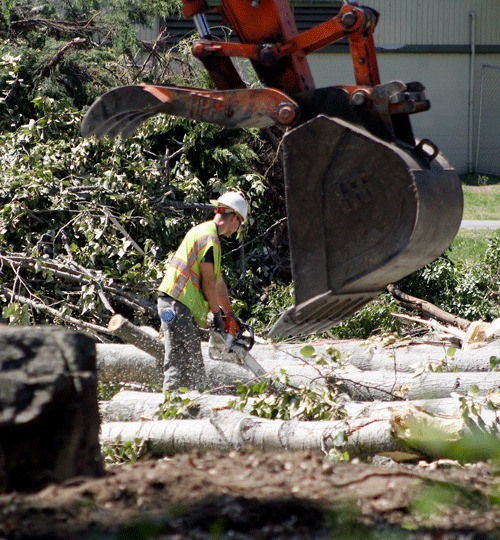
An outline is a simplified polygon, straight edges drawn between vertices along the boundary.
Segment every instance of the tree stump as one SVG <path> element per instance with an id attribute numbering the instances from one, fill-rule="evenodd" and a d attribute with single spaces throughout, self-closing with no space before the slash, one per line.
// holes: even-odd
<path id="1" fill-rule="evenodd" d="M 96 357 L 94 340 L 85 334 L 52 327 L 0 327 L 0 491 L 23 490 L 35 490 L 53 482 L 60 482 L 76 476 L 102 476 L 104 470 L 99 441 L 100 422 L 98 409 L 97 392 Z"/>

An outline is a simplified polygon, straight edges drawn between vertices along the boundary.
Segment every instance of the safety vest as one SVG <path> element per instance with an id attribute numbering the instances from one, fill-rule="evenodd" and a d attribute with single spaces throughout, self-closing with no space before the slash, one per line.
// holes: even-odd
<path id="1" fill-rule="evenodd" d="M 189 230 L 169 264 L 161 284 L 158 290 L 178 300 L 188 307 L 197 323 L 201 328 L 206 326 L 209 307 L 208 303 L 203 294 L 201 287 L 201 264 L 202 260 L 210 248 L 213 248 L 214 268 L 214 277 L 217 282 L 221 271 L 221 249 L 216 224 L 212 221 L 199 224 Z"/>

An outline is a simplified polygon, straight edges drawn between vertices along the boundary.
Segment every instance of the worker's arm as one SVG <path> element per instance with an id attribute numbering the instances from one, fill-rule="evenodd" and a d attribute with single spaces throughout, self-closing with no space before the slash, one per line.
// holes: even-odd
<path id="1" fill-rule="evenodd" d="M 218 311 L 221 307 L 225 314 L 232 312 L 232 309 L 226 284 L 222 276 L 220 276 L 218 280 L 215 279 L 214 272 L 214 265 L 209 262 L 203 262 L 200 264 L 201 276 L 201 281 L 202 291 L 209 305 L 209 309 L 214 313 Z"/>
<path id="2" fill-rule="evenodd" d="M 214 265 L 210 262 L 201 262 L 200 266 L 201 278 L 201 286 L 203 294 L 209 305 L 209 308 L 212 313 L 217 313 L 221 307 L 219 303 L 217 283 L 214 274 Z"/>
<path id="3" fill-rule="evenodd" d="M 228 292 L 227 287 L 223 278 L 222 274 L 216 284 L 217 290 L 218 301 L 221 308 L 223 309 L 224 313 L 229 314 L 233 312 L 230 301 Z"/>

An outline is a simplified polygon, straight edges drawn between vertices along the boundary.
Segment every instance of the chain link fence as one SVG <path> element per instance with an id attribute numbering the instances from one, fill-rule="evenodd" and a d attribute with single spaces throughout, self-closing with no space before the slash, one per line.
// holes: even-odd
<path id="1" fill-rule="evenodd" d="M 496 66 L 483 64 L 481 71 L 480 97 L 477 142 L 476 158 L 475 163 L 475 171 L 480 173 L 500 175 L 500 66 Z"/>

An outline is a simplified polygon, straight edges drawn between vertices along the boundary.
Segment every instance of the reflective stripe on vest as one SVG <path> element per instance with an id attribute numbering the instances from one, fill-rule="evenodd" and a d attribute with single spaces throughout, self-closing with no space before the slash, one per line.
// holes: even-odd
<path id="1" fill-rule="evenodd" d="M 199 290 L 201 286 L 201 278 L 193 269 L 197 261 L 199 252 L 211 241 L 218 243 L 218 238 L 213 235 L 205 235 L 197 240 L 194 245 L 188 256 L 187 262 L 175 257 L 173 257 L 169 264 L 174 267 L 179 271 L 179 276 L 173 287 L 170 294 L 176 298 L 181 294 L 189 279 L 191 279 L 194 286 Z"/>

